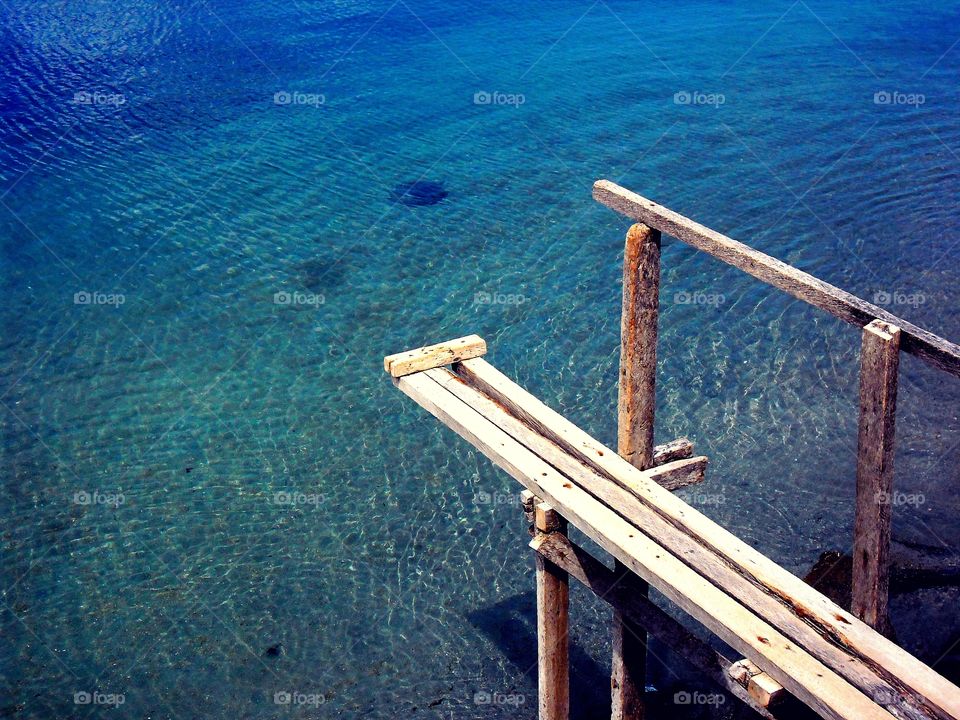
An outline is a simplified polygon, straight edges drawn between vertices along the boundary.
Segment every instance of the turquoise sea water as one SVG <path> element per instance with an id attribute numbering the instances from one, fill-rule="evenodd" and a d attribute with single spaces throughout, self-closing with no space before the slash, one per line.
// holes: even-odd
<path id="1" fill-rule="evenodd" d="M 492 363 L 599 438 L 614 443 L 622 240 L 629 222 L 591 200 L 591 182 L 607 177 L 955 340 L 960 339 L 958 257 L 960 11 L 954 5 L 797 2 L 324 2 L 310 0 L 81 2 L 4 0 L 0 4 L 0 422 L 4 500 L 0 508 L 0 717 L 536 717 L 532 563 L 512 481 L 392 387 L 381 370 L 384 354 L 474 332 L 487 338 Z M 800 575 L 827 549 L 849 550 L 852 524 L 859 332 L 673 241 L 664 246 L 657 440 L 688 435 L 711 460 L 708 483 L 684 497 Z M 950 563 L 958 554 L 959 382 L 904 356 L 898 422 L 897 486 L 907 499 L 894 510 L 896 543 Z M 572 632 L 576 717 L 604 714 L 610 622 L 606 610 L 575 588 Z M 893 598 L 900 642 L 928 662 L 938 662 L 960 632 L 955 593 L 935 587 Z M 714 710 L 670 705 L 672 691 L 710 688 L 679 666 L 653 672 L 668 717 Z M 400 203 L 394 187 L 413 181 L 439 182 L 447 195 L 434 204 Z"/>

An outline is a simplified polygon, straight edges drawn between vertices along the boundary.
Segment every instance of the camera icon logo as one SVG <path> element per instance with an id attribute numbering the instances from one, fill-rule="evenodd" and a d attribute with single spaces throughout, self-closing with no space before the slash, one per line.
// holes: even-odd
<path id="1" fill-rule="evenodd" d="M 680 91 L 674 94 L 674 103 L 678 105 L 687 105 L 691 104 L 692 100 L 692 94 L 687 91 Z"/>
<path id="2" fill-rule="evenodd" d="M 891 93 L 887 91 L 879 91 L 874 93 L 874 103 L 878 105 L 887 105 L 891 104 L 893 99 Z"/>
<path id="3" fill-rule="evenodd" d="M 92 701 L 92 696 L 89 692 L 83 691 L 74 692 L 73 697 L 74 703 L 78 705 L 89 705 Z"/>
<path id="4" fill-rule="evenodd" d="M 274 703 L 280 705 L 289 705 L 292 700 L 292 696 L 290 692 L 286 691 L 278 691 L 274 693 Z"/>
<path id="5" fill-rule="evenodd" d="M 492 94 L 488 92 L 484 91 L 479 91 L 474 93 L 473 100 L 474 104 L 479 105 L 487 105 L 491 104 L 492 100 Z"/>

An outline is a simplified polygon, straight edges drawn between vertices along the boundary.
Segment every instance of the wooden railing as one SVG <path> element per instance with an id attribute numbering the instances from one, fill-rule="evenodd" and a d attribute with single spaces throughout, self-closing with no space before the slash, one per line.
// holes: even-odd
<path id="1" fill-rule="evenodd" d="M 662 231 L 842 320 L 863 328 L 860 379 L 860 403 L 853 564 L 852 612 L 879 631 L 888 633 L 889 554 L 893 487 L 893 453 L 900 350 L 910 353 L 933 366 L 960 378 L 960 346 L 919 327 L 822 280 L 700 224 L 609 181 L 600 179 L 593 186 L 595 200 L 639 222 L 628 231 L 625 249 L 619 431 L 621 439 L 644 435 L 653 423 L 653 369 L 655 365 L 656 320 L 659 288 L 659 239 Z M 632 458 L 633 446 L 620 446 L 621 453 L 640 467 Z M 635 410 L 624 413 L 624 402 Z"/>

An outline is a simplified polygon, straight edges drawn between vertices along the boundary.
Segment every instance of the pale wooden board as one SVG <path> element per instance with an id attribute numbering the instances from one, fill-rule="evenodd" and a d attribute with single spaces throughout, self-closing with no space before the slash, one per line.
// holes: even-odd
<path id="1" fill-rule="evenodd" d="M 640 476 L 647 482 L 660 467 L 641 472 L 632 468 L 636 477 L 628 478 L 622 486 L 597 473 L 550 439 L 532 429 L 507 411 L 504 403 L 480 393 L 448 370 L 438 369 L 424 373 L 462 400 L 492 423 L 549 463 L 583 489 L 625 518 L 716 586 L 745 604 L 759 616 L 771 621 L 782 633 L 828 666 L 836 669 L 847 680 L 877 701 L 902 711 L 905 716 L 925 717 L 917 709 L 918 703 L 901 698 L 896 689 L 877 675 L 873 668 L 848 650 L 836 646 L 827 639 L 811 617 L 799 617 L 791 606 L 783 604 L 776 595 L 757 585 L 735 564 L 723 561 L 712 551 L 640 499 L 632 490 L 643 490 L 636 480 Z M 698 512 L 687 505 L 687 515 Z"/>
<path id="2" fill-rule="evenodd" d="M 792 693 L 824 717 L 834 720 L 890 720 L 893 716 L 809 654 L 801 651 L 775 628 L 705 579 L 601 502 L 591 496 L 545 461 L 487 420 L 424 373 L 394 380 L 399 388 L 470 442 L 495 463 L 551 505 L 601 546 L 745 656 L 763 665 L 772 676 Z"/>
<path id="3" fill-rule="evenodd" d="M 752 580 L 802 617 L 815 618 L 822 632 L 837 646 L 854 648 L 875 673 L 900 692 L 928 700 L 937 716 L 948 718 L 960 718 L 960 689 L 927 666 L 734 535 L 653 482 L 650 478 L 511 381 L 481 358 L 453 366 L 458 375 L 499 402 L 506 401 L 510 412 L 587 463 L 615 479 L 632 475 L 631 492 L 711 550 L 743 570 Z"/>
<path id="4" fill-rule="evenodd" d="M 593 195 L 597 201 L 626 216 L 655 228 L 806 302 L 828 312 L 845 321 L 862 327 L 879 318 L 902 329 L 902 349 L 953 375 L 960 377 L 960 346 L 895 316 L 887 311 L 727 236 L 706 227 L 607 180 L 599 180 L 594 184 Z"/>
<path id="5" fill-rule="evenodd" d="M 385 371 L 394 377 L 398 377 L 453 363 L 462 360 L 479 357 L 485 354 L 487 350 L 485 341 L 477 335 L 470 335 L 456 339 L 387 356 L 383 359 Z"/>

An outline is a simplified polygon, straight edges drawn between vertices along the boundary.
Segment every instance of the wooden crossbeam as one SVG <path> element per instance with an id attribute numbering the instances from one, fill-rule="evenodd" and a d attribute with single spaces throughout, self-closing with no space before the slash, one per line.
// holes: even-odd
<path id="1" fill-rule="evenodd" d="M 399 377 L 468 359 L 479 357 L 485 354 L 487 350 L 485 341 L 477 335 L 471 335 L 433 345 L 414 349 L 391 355 L 384 358 L 384 370 L 393 377 Z"/>
<path id="2" fill-rule="evenodd" d="M 670 235 L 791 295 L 850 323 L 863 327 L 876 319 L 898 326 L 902 332 L 901 349 L 955 376 L 960 377 L 960 346 L 906 321 L 879 307 L 751 247 L 713 230 L 607 180 L 599 180 L 594 184 L 593 196 L 599 202 L 624 215 Z"/>

